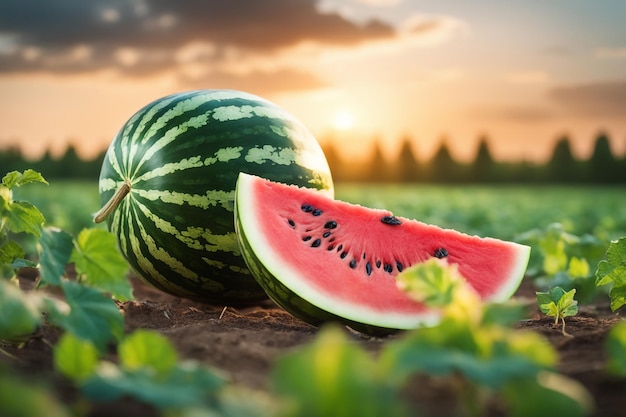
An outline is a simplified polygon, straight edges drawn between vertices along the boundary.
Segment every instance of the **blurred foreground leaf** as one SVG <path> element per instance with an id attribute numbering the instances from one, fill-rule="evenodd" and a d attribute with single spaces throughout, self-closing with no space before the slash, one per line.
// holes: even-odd
<path id="1" fill-rule="evenodd" d="M 2 309 L 0 316 L 0 340 L 9 340 L 29 335 L 41 324 L 42 320 L 41 315 L 37 307 L 34 295 L 26 294 L 19 288 L 11 282 L 4 280 L 0 280 L 0 305 Z"/>
<path id="2" fill-rule="evenodd" d="M 65 296 L 66 305 L 49 302 L 49 319 L 51 323 L 73 333 L 80 338 L 91 341 L 102 351 L 108 342 L 120 339 L 123 333 L 123 316 L 114 301 L 105 294 L 96 289 L 88 287 L 72 281 L 63 281 L 61 286 Z"/>
<path id="3" fill-rule="evenodd" d="M 69 261 L 73 248 L 73 241 L 71 235 L 57 228 L 45 228 L 40 241 L 40 249 L 39 253 L 40 261 L 40 274 L 42 283 L 57 286 L 61 284 L 61 279 L 65 274 L 66 266 Z"/>
<path id="4" fill-rule="evenodd" d="M 215 404 L 217 393 L 224 385 L 225 381 L 209 369 L 195 362 L 178 362 L 175 350 L 167 338 L 153 331 L 139 330 L 129 336 L 120 343 L 118 350 L 121 366 L 108 362 L 101 362 L 94 375 L 82 384 L 82 389 L 86 396 L 97 401 L 112 401 L 124 396 L 131 396 L 141 401 L 161 409 L 182 409 L 190 407 L 202 407 Z"/>
<path id="5" fill-rule="evenodd" d="M 513 417 L 542 416 L 548 417 L 557 416 L 580 417 L 592 415 L 594 404 L 593 398 L 580 383 L 574 380 L 552 372 L 541 371 L 534 380 L 525 380 L 513 381 L 504 388 L 504 395 L 509 406 L 507 416 Z"/>
<path id="6" fill-rule="evenodd" d="M 402 402 L 398 400 L 395 389 L 379 370 L 376 364 L 369 354 L 356 345 L 348 341 L 341 329 L 332 326 L 323 329 L 313 343 L 296 352 L 279 359 L 273 370 L 272 383 L 277 393 L 293 403 L 289 416 L 308 417 L 349 417 L 353 416 L 368 417 L 386 416 L 391 417 L 410 415 Z"/>
<path id="7" fill-rule="evenodd" d="M 58 417 L 68 417 L 71 415 L 66 408 L 57 401 L 49 388 L 24 381 L 3 368 L 0 368 L 0 415 L 8 417 L 31 417 L 35 416 Z"/>
<path id="8" fill-rule="evenodd" d="M 87 340 L 82 340 L 72 333 L 65 332 L 54 349 L 54 363 L 56 368 L 67 377 L 77 381 L 81 381 L 85 380 L 93 375 L 98 364 L 99 354 L 95 345 L 91 342 Z"/>
<path id="9" fill-rule="evenodd" d="M 622 321 L 613 326 L 613 327 L 608 334 L 605 343 L 607 355 L 607 370 L 611 373 L 622 377 L 626 377 L 626 322 Z"/>
<path id="10" fill-rule="evenodd" d="M 150 369 L 154 372 L 157 377 L 162 377 L 167 375 L 175 366 L 178 360 L 178 355 L 174 348 L 166 337 L 156 332 L 145 330 L 138 330 L 128 336 L 119 344 L 118 349 L 119 357 L 122 367 L 129 370 Z"/>

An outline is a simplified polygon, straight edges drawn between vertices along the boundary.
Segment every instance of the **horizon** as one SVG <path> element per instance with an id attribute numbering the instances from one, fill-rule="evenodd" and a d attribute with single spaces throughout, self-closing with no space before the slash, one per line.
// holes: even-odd
<path id="1" fill-rule="evenodd" d="M 577 141 L 568 134 L 566 130 L 549 138 L 543 151 L 541 157 L 524 158 L 523 156 L 513 157 L 500 157 L 492 150 L 497 146 L 498 138 L 494 138 L 484 132 L 475 136 L 471 144 L 464 147 L 463 152 L 451 146 L 455 143 L 454 138 L 444 134 L 434 140 L 422 142 L 414 137 L 406 133 L 394 138 L 393 142 L 398 144 L 390 151 L 384 147 L 386 137 L 380 134 L 372 133 L 367 136 L 360 136 L 354 131 L 347 132 L 343 129 L 331 130 L 320 136 L 314 135 L 322 148 L 327 149 L 333 147 L 337 150 L 341 148 L 340 140 L 358 147 L 350 149 L 350 154 L 343 159 L 362 162 L 370 160 L 378 145 L 386 160 L 394 160 L 401 151 L 400 147 L 408 138 L 418 162 L 430 160 L 445 143 L 455 161 L 462 163 L 470 163 L 474 160 L 481 140 L 486 139 L 493 158 L 496 162 L 507 163 L 524 163 L 543 164 L 548 163 L 553 154 L 554 148 L 559 140 L 565 138 L 569 141 L 574 159 L 583 161 L 590 158 L 597 138 L 604 135 L 608 137 L 612 153 L 617 158 L 626 158 L 626 138 L 621 142 L 603 129 L 599 129 L 587 138 L 585 148 L 577 147 Z M 53 139 L 48 142 L 49 147 L 39 147 L 35 152 L 24 142 L 23 138 L 12 138 L 8 139 L 0 137 L 0 152 L 16 150 L 26 159 L 36 161 L 50 154 L 53 159 L 60 158 L 72 147 L 80 158 L 87 161 L 92 160 L 102 155 L 107 151 L 109 143 L 97 142 L 106 145 L 100 148 L 91 146 L 85 153 L 84 140 L 74 137 L 69 137 L 59 141 Z"/>
<path id="2" fill-rule="evenodd" d="M 587 154 L 579 155 L 574 151 L 572 139 L 566 135 L 560 135 L 548 153 L 546 158 L 542 160 L 531 160 L 519 159 L 511 160 L 499 159 L 494 155 L 492 141 L 488 135 L 481 135 L 468 158 L 459 158 L 451 147 L 448 138 L 442 138 L 432 150 L 432 152 L 425 154 L 415 147 L 415 141 L 405 135 L 400 140 L 400 148 L 408 141 L 416 164 L 428 164 L 435 158 L 437 154 L 444 146 L 454 162 L 460 165 L 474 165 L 478 157 L 480 142 L 485 140 L 487 151 L 495 164 L 511 164 L 543 166 L 549 165 L 555 155 L 556 147 L 560 141 L 566 140 L 574 162 L 588 162 L 593 157 L 593 153 L 600 139 L 607 139 L 610 153 L 616 161 L 626 161 L 626 152 L 618 152 L 613 145 L 611 137 L 603 131 L 599 131 L 593 138 L 592 147 Z M 354 166 L 361 167 L 370 163 L 377 157 L 376 153 L 380 152 L 385 162 L 390 163 L 397 161 L 401 156 L 402 149 L 397 149 L 392 153 L 386 152 L 377 140 L 372 139 L 367 147 L 363 147 L 356 152 L 352 149 L 349 157 L 338 152 L 340 146 L 334 141 L 327 140 L 319 143 L 329 159 L 334 158 L 346 166 Z M 69 155 L 75 154 L 82 161 L 88 163 L 103 157 L 109 149 L 105 148 L 93 154 L 82 155 L 78 146 L 71 141 L 66 143 L 66 147 L 61 150 L 46 149 L 43 153 L 36 155 L 29 155 L 23 148 L 16 144 L 5 147 L 0 146 L 0 156 L 16 151 L 18 155 L 24 162 L 40 162 L 47 158 L 58 161 Z"/>
<path id="3" fill-rule="evenodd" d="M 377 137 L 388 158 L 398 153 L 403 137 L 413 137 L 418 155 L 427 159 L 446 137 L 453 155 L 460 160 L 471 160 L 482 136 L 488 137 L 494 160 L 545 162 L 560 137 L 569 136 L 575 157 L 584 158 L 590 154 L 596 137 L 603 131 L 610 139 L 614 155 L 626 155 L 626 25 L 626 3 L 615 0 L 556 0 L 551 2 L 478 0 L 470 5 L 460 0 L 427 3 L 410 0 L 253 0 L 163 2 L 155 0 L 71 0 L 61 3 L 38 0 L 6 0 L 0 6 L 0 149 L 19 144 L 33 159 L 48 150 L 58 155 L 72 142 L 82 156 L 93 156 L 105 150 L 121 126 L 140 108 L 158 98 L 174 92 L 202 88 L 238 89 L 265 97 L 297 116 L 323 145 L 331 136 L 354 155 L 355 150 L 371 150 Z"/>

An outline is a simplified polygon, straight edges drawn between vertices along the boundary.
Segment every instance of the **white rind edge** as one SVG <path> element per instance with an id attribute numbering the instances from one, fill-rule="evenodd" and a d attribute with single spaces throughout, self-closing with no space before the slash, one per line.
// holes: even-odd
<path id="1" fill-rule="evenodd" d="M 486 298 L 486 301 L 494 302 L 496 303 L 503 302 L 511 298 L 512 296 L 519 287 L 525 275 L 530 257 L 531 249 L 529 246 L 511 242 L 508 243 L 518 248 L 516 252 L 516 259 L 514 263 L 514 267 L 506 282 L 506 285 L 502 286 L 497 292 Z M 512 278 L 516 276 L 516 280 Z"/>
<path id="2" fill-rule="evenodd" d="M 255 176 L 241 172 L 239 175 L 236 188 L 236 201 L 238 219 L 241 223 L 241 229 L 245 231 L 246 239 L 258 259 L 271 274 L 293 292 L 304 298 L 310 303 L 323 310 L 346 319 L 374 326 L 397 329 L 413 329 L 419 327 L 433 326 L 439 323 L 441 318 L 439 312 L 429 311 L 418 314 L 403 314 L 382 312 L 365 307 L 326 295 L 320 296 L 319 292 L 302 280 L 293 279 L 300 274 L 289 265 L 283 262 L 269 250 L 270 242 L 266 235 L 259 230 L 255 215 L 262 212 L 258 210 L 240 210 L 250 206 L 249 199 L 251 195 Z M 514 273 L 518 275 L 518 279 L 510 279 L 507 285 L 489 297 L 490 301 L 497 302 L 504 301 L 510 297 L 519 286 L 524 275 L 530 254 L 530 247 L 523 245 L 510 243 L 519 247 Z M 306 293 L 306 298 L 301 296 Z"/>

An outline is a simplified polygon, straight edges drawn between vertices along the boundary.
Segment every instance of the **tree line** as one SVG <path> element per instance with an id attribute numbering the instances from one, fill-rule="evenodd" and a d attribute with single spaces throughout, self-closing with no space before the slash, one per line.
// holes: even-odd
<path id="1" fill-rule="evenodd" d="M 70 145 L 62 156 L 54 158 L 48 150 L 41 158 L 34 160 L 29 159 L 25 157 L 19 148 L 13 147 L 5 149 L 0 149 L 0 177 L 6 173 L 15 170 L 22 171 L 26 169 L 33 169 L 41 173 L 47 179 L 65 179 L 98 180 L 105 152 L 105 150 L 95 158 L 87 160 L 80 157 L 75 147 Z"/>
<path id="2" fill-rule="evenodd" d="M 389 160 L 384 157 L 379 140 L 375 142 L 374 151 L 368 162 L 352 163 L 338 152 L 335 144 L 331 141 L 324 149 L 335 181 L 365 182 L 428 183 L 511 183 L 606 184 L 626 184 L 626 155 L 619 157 L 612 151 L 609 138 L 604 132 L 596 137 L 593 150 L 588 159 L 577 159 L 572 152 L 570 140 L 566 135 L 557 140 L 551 156 L 547 162 L 542 164 L 526 162 L 500 162 L 494 159 L 486 136 L 480 139 L 474 159 L 468 163 L 463 163 L 454 159 L 445 141 L 428 161 L 420 162 L 414 152 L 411 138 L 405 138 L 402 142 L 401 149 L 395 160 Z"/>
<path id="3" fill-rule="evenodd" d="M 626 155 L 619 157 L 612 151 L 608 136 L 602 132 L 596 138 L 593 150 L 589 158 L 581 160 L 574 157 L 568 136 L 563 136 L 556 142 L 550 159 L 544 165 L 525 162 L 499 162 L 493 158 L 487 138 L 481 137 L 474 160 L 464 164 L 454 159 L 447 144 L 443 142 L 430 160 L 421 163 L 415 155 L 410 137 L 404 139 L 398 156 L 393 160 L 386 159 L 382 153 L 380 142 L 376 142 L 373 154 L 368 161 L 355 163 L 338 151 L 336 142 L 328 141 L 324 150 L 335 181 L 367 182 L 432 183 L 526 183 L 597 184 L 626 184 Z M 61 157 L 55 158 L 48 152 L 38 160 L 27 160 L 18 148 L 0 149 L 0 176 L 9 171 L 31 168 L 41 172 L 47 179 L 70 179 L 93 180 L 98 178 L 105 151 L 92 160 L 81 159 L 73 145 L 69 147 Z"/>

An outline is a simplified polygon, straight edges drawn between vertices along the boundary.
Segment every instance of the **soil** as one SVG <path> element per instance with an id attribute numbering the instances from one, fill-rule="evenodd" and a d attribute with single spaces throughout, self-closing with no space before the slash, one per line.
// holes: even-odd
<path id="1" fill-rule="evenodd" d="M 234 382 L 262 391 L 268 388 L 270 371 L 275 360 L 282 355 L 313 340 L 319 329 L 295 318 L 269 301 L 252 307 L 240 308 L 209 305 L 164 294 L 133 279 L 135 300 L 119 304 L 125 316 L 125 329 L 129 332 L 139 328 L 154 329 L 164 334 L 173 342 L 182 358 L 198 360 L 229 375 Z M 578 316 L 566 318 L 566 330 L 572 337 L 562 335 L 560 326 L 555 326 L 553 319 L 542 316 L 534 306 L 534 289 L 527 281 L 516 294 L 517 298 L 528 301 L 529 309 L 528 318 L 518 324 L 520 328 L 532 330 L 543 334 L 557 350 L 560 356 L 558 371 L 582 383 L 594 397 L 596 407 L 593 416 L 626 417 L 626 380 L 610 376 L 605 371 L 604 339 L 611 326 L 621 319 L 620 314 L 611 312 L 608 302 L 581 307 Z M 0 346 L 18 359 L 12 359 L 0 354 L 0 365 L 7 364 L 19 373 L 35 378 L 49 380 L 60 399 L 70 405 L 76 401 L 77 393 L 71 385 L 52 372 L 52 346 L 58 338 L 58 331 L 49 327 L 45 327 L 19 347 L 9 344 Z M 412 380 L 406 394 L 419 404 L 424 415 L 449 416 L 463 414 L 451 398 L 450 388 L 438 380 L 419 377 Z M 154 409 L 129 399 L 94 406 L 87 412 L 90 417 L 116 415 L 116 417 L 157 415 Z M 346 329 L 347 334 L 366 349 L 375 354 L 383 344 L 397 336 L 382 338 L 371 338 Z M 496 408 L 493 415 L 506 414 Z"/>

